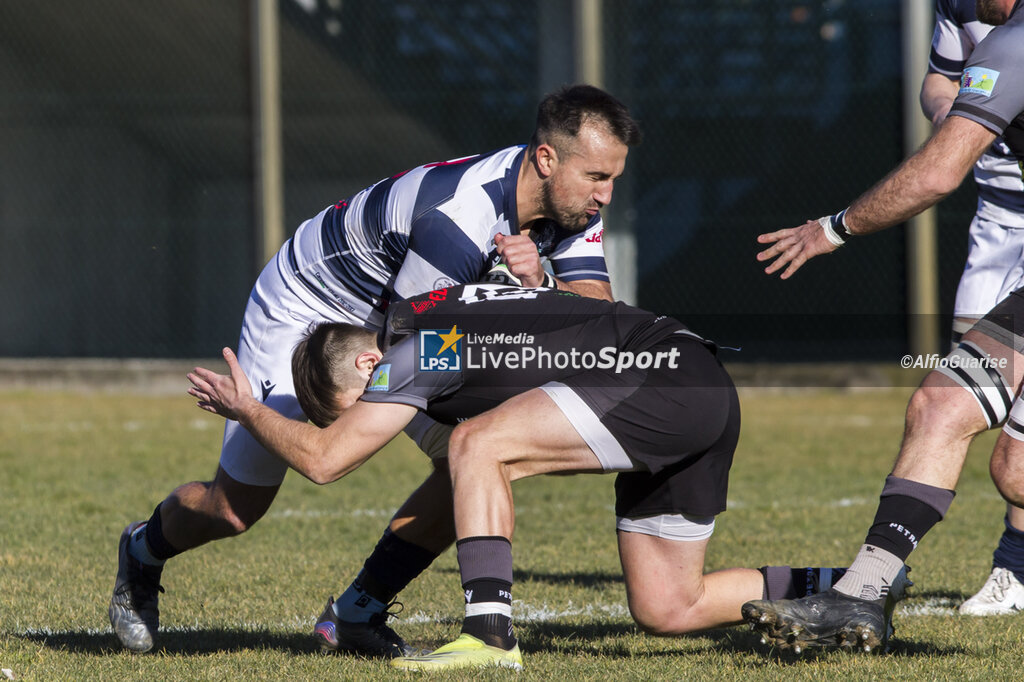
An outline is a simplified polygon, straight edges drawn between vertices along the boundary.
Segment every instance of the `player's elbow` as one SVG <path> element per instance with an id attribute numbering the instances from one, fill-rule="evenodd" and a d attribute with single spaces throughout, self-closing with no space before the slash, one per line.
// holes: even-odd
<path id="1" fill-rule="evenodd" d="M 925 190 L 931 195 L 932 203 L 936 203 L 957 189 L 960 185 L 965 177 L 965 173 L 961 173 L 959 168 L 939 168 L 928 174 L 925 184 Z"/>
<path id="2" fill-rule="evenodd" d="M 309 480 L 317 485 L 325 485 L 336 481 L 347 473 L 348 469 L 340 465 L 328 456 L 320 458 L 313 458 L 311 462 L 301 467 L 295 467 L 297 471 Z"/>
<path id="3" fill-rule="evenodd" d="M 316 485 L 325 485 L 333 482 L 340 478 L 340 475 L 336 475 L 332 472 L 328 470 L 318 470 L 320 469 L 307 472 L 299 472 Z"/>

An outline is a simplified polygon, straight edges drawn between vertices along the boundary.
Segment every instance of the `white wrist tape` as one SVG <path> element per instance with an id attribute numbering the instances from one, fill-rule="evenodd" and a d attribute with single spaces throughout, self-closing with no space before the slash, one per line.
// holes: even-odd
<path id="1" fill-rule="evenodd" d="M 845 215 L 848 209 L 845 209 L 836 215 L 821 217 L 818 221 L 821 226 L 828 241 L 836 247 L 843 246 L 852 234 L 845 224 Z"/>

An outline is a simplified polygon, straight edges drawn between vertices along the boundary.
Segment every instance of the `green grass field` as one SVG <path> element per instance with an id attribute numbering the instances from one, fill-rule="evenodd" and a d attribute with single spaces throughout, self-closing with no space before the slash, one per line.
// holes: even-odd
<path id="1" fill-rule="evenodd" d="M 308 636 L 328 594 L 337 594 L 355 574 L 395 508 L 426 474 L 428 462 L 408 442 L 394 443 L 349 478 L 320 488 L 291 473 L 270 513 L 247 534 L 184 554 L 167 564 L 161 606 L 163 629 L 155 653 L 134 656 L 119 649 L 105 612 L 115 576 L 117 536 L 128 521 L 145 518 L 174 485 L 213 475 L 220 441 L 221 420 L 193 407 L 188 397 L 0 391 L 0 665 L 20 680 L 101 679 L 111 680 L 392 679 L 405 677 L 379 662 L 319 655 Z M 1024 649 L 1024 616 L 981 619 L 957 616 L 954 607 L 984 581 L 1002 524 L 1003 505 L 989 479 L 987 463 L 994 433 L 976 441 L 951 512 L 910 559 L 916 586 L 897 610 L 894 649 L 885 656 L 830 653 L 800 658 L 769 651 L 743 626 L 685 638 L 657 639 L 639 633 L 629 617 L 616 553 L 611 476 L 554 477 L 517 483 L 515 617 L 526 664 L 519 680 L 782 679 L 1020 680 Z M 846 565 L 861 543 L 900 441 L 908 389 L 863 391 L 743 392 L 743 435 L 732 474 L 730 511 L 720 516 L 708 557 L 708 570 L 735 565 Z M 406 606 L 395 626 L 409 640 L 429 647 L 456 636 L 463 609 L 455 553 L 448 551 L 400 597 Z M 511 678 L 513 672 L 494 671 L 464 675 L 476 679 Z"/>

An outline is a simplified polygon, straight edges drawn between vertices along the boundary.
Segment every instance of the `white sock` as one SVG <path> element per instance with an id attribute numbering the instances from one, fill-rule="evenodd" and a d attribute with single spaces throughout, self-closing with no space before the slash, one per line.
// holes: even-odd
<path id="1" fill-rule="evenodd" d="M 904 562 L 892 553 L 873 545 L 864 544 L 845 574 L 832 586 L 835 590 L 849 596 L 871 601 L 882 599 L 888 594 L 889 587 L 904 566 Z"/>
<path id="2" fill-rule="evenodd" d="M 154 566 L 162 566 L 166 561 L 154 557 L 151 553 L 145 538 L 145 532 L 146 524 L 143 524 L 134 531 L 129 539 L 128 548 L 129 554 L 144 564 Z"/>

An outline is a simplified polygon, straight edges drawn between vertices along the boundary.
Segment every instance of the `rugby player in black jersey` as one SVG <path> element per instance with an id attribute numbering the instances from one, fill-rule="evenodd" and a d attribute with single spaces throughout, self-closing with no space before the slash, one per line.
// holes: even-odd
<path id="1" fill-rule="evenodd" d="M 673 319 L 618 303 L 580 297 L 567 292 L 487 284 L 472 284 L 429 292 L 392 306 L 380 336 L 344 324 L 320 324 L 296 349 L 292 362 L 297 394 L 314 425 L 287 419 L 251 397 L 248 381 L 229 348 L 224 353 L 232 374 L 227 377 L 199 367 L 189 376 L 200 407 L 241 423 L 269 450 L 316 483 L 329 483 L 352 471 L 396 436 L 419 411 L 454 427 L 447 456 L 454 501 L 454 527 L 446 530 L 454 538 L 467 602 L 461 637 L 430 654 L 393 659 L 394 667 L 420 670 L 487 666 L 522 667 L 511 614 L 513 503 L 509 482 L 534 475 L 573 472 L 618 472 L 615 488 L 618 541 L 630 611 L 642 629 L 656 635 L 676 635 L 739 622 L 741 603 L 752 598 L 803 594 L 829 587 L 832 569 L 736 568 L 704 574 L 704 555 L 718 513 L 725 511 L 728 476 L 740 429 L 739 401 L 732 381 L 716 358 L 716 347 Z M 331 626 L 327 610 L 318 625 Z M 379 565 L 370 569 L 385 575 L 389 569 Z"/>

